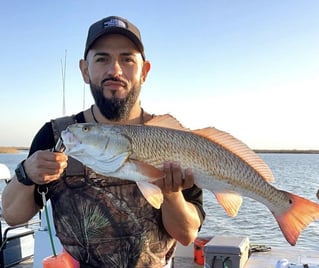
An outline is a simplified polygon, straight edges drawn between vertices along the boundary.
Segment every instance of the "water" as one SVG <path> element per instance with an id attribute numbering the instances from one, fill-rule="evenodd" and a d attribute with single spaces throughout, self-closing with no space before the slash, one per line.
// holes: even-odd
<path id="1" fill-rule="evenodd" d="M 15 167 L 16 169 L 17 164 L 27 157 L 28 153 L 28 151 L 24 151 L 24 150 L 18 153 L 10 154 L 1 154 L 0 152 L 0 163 L 6 164 L 8 167 L 12 176 L 14 173 Z M 4 181 L 1 181 L 0 179 L 0 191 L 2 191 L 2 190 L 5 185 Z"/>
<path id="2" fill-rule="evenodd" d="M 245 198 L 238 214 L 235 218 L 228 217 L 222 208 L 216 201 L 212 193 L 204 190 L 204 206 L 207 216 L 200 233 L 202 235 L 221 235 L 248 236 L 252 243 L 270 246 L 287 247 L 291 247 L 283 236 L 274 217 L 268 209 L 260 203 L 251 199 Z M 319 154 L 259 154 L 271 168 L 276 179 L 274 185 L 278 188 L 295 193 L 317 203 L 316 193 L 319 188 Z M 319 250 L 319 220 L 308 226 L 301 234 L 295 247 L 302 249 L 306 249 Z M 27 152 L 22 152 L 18 154 L 0 154 L 0 162 L 9 166 L 12 175 L 17 164 L 27 156 Z"/>

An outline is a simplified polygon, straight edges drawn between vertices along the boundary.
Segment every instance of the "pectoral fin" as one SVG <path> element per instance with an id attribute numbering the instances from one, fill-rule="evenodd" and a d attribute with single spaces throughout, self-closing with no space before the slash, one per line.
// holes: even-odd
<path id="1" fill-rule="evenodd" d="M 142 179 L 148 181 L 153 182 L 159 179 L 163 179 L 165 177 L 165 173 L 159 169 L 155 167 L 144 162 L 143 162 L 137 160 L 131 159 L 124 165 L 129 165 L 130 167 L 131 168 L 141 175 L 141 177 L 146 178 L 148 179 Z"/>
<path id="2" fill-rule="evenodd" d="M 153 166 L 143 162 L 133 159 L 129 159 L 131 160 L 126 161 L 124 165 L 113 173 L 109 174 L 112 176 L 125 179 L 132 180 L 136 182 L 139 189 L 147 201 L 155 208 L 159 209 L 163 201 L 163 195 L 161 189 L 157 186 L 150 182 L 153 182 L 159 179 L 163 179 L 165 177 L 165 173 Z"/>
<path id="3" fill-rule="evenodd" d="M 157 186 L 149 182 L 142 180 L 144 181 L 137 181 L 137 185 L 144 197 L 154 208 L 159 209 L 161 205 L 163 202 L 163 195 L 161 189 Z M 139 173 L 140 173 L 141 177 L 145 177 L 150 181 L 155 181 L 159 179 L 165 178 L 165 174 L 160 170 L 146 163 L 135 160 L 129 160 L 130 164 L 134 166 L 135 170 Z"/>

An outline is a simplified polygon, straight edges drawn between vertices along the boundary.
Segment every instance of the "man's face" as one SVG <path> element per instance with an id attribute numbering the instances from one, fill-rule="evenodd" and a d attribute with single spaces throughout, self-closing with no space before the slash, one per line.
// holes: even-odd
<path id="1" fill-rule="evenodd" d="M 124 36 L 112 34 L 99 38 L 88 52 L 86 62 L 86 68 L 81 68 L 83 74 L 86 82 L 90 84 L 92 93 L 96 103 L 103 115 L 110 120 L 123 120 L 128 119 L 131 109 L 138 103 L 141 85 L 145 81 L 149 68 L 149 63 L 143 61 L 142 57 L 132 41 Z"/>

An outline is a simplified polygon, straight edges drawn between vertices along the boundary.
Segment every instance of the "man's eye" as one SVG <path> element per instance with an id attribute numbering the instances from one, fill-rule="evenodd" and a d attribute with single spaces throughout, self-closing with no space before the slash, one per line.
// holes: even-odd
<path id="1" fill-rule="evenodd" d="M 124 62 L 130 63 L 134 63 L 135 61 L 133 57 L 125 57 L 124 60 Z"/>
<path id="2" fill-rule="evenodd" d="M 97 57 L 96 62 L 104 62 L 107 60 L 105 58 L 101 57 L 99 58 L 98 59 Z"/>

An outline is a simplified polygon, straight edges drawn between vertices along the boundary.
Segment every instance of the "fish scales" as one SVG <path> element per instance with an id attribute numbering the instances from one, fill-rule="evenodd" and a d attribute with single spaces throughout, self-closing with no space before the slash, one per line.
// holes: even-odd
<path id="1" fill-rule="evenodd" d="M 132 144 L 132 149 L 137 159 L 160 168 L 165 160 L 170 161 L 179 161 L 183 168 L 191 167 L 198 183 L 200 187 L 215 191 L 214 185 L 210 179 L 212 176 L 223 183 L 228 185 L 230 190 L 237 190 L 241 189 L 241 193 L 257 193 L 260 197 L 267 193 L 272 192 L 273 188 L 261 178 L 259 174 L 247 164 L 243 162 L 240 158 L 218 145 L 212 143 L 203 137 L 198 136 L 189 132 L 177 130 L 173 132 L 169 129 L 157 127 L 149 128 L 142 126 L 131 125 L 129 126 L 117 126 L 119 132 L 130 137 Z M 206 182 L 202 179 L 207 177 Z M 267 191 L 267 187 L 271 188 Z"/>

